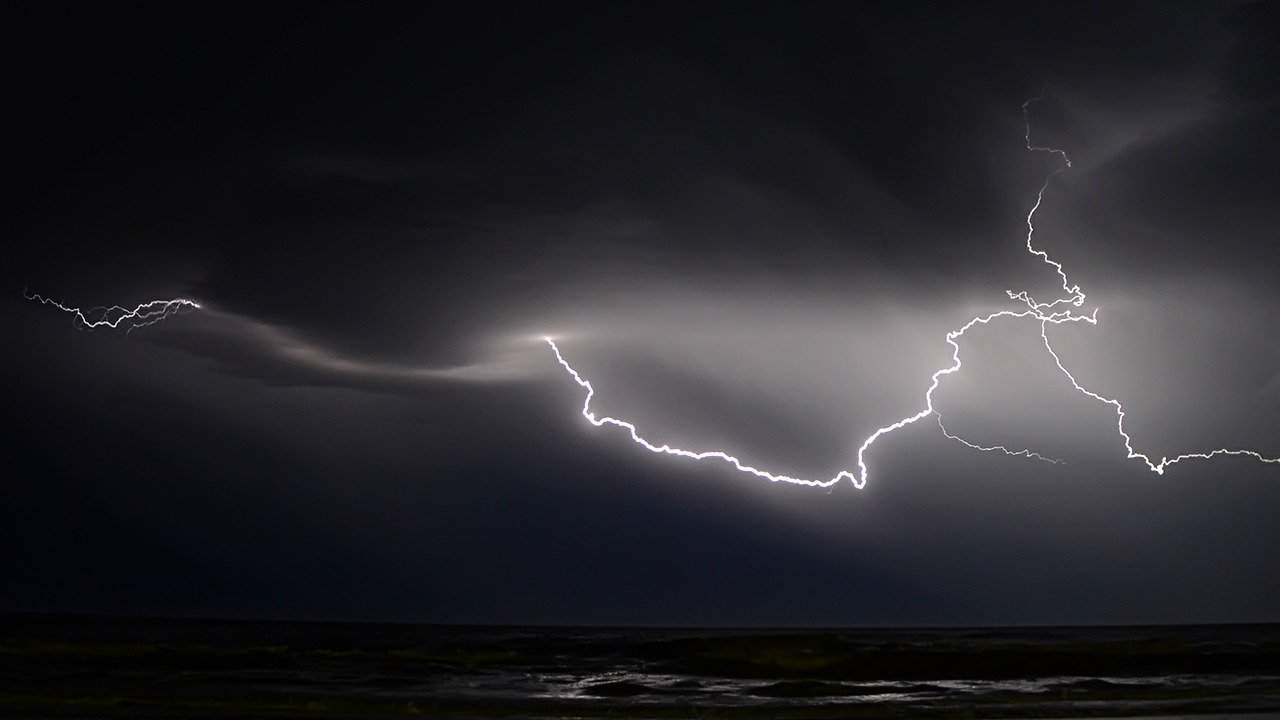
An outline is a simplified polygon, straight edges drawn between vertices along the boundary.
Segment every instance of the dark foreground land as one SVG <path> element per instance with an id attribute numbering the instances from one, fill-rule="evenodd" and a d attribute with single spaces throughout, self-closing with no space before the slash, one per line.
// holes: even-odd
<path id="1" fill-rule="evenodd" d="M 1280 712 L 1280 626 L 778 631 L 529 628 L 243 622 L 0 616 L 0 715 L 30 717 L 388 717 L 412 715 L 465 718 L 725 717 L 730 718 L 937 717 L 1077 717 Z"/>

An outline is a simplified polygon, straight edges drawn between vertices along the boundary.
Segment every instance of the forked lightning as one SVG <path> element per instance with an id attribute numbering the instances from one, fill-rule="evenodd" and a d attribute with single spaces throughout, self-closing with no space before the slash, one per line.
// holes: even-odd
<path id="1" fill-rule="evenodd" d="M 599 417 L 590 409 L 595 390 L 564 358 L 554 339 L 545 338 L 557 361 L 586 392 L 582 414 L 594 426 L 612 425 L 627 430 L 633 441 L 650 451 L 698 460 L 720 460 L 743 472 L 772 481 L 827 488 L 847 478 L 859 489 L 864 488 L 870 474 L 865 454 L 879 438 L 933 415 L 944 435 L 972 449 L 1055 463 L 1060 461 L 1029 450 L 1012 450 L 1002 445 L 983 445 L 966 440 L 947 431 L 933 402 L 933 395 L 943 377 L 958 372 L 962 366 L 958 341 L 973 326 L 1007 318 L 1028 318 L 1038 321 L 1044 346 L 1058 368 L 1075 390 L 1091 398 L 1114 407 L 1117 417 L 1117 428 L 1130 459 L 1139 459 L 1153 472 L 1162 475 L 1168 466 L 1189 459 L 1208 459 L 1218 456 L 1246 456 L 1265 463 L 1280 463 L 1280 458 L 1269 458 L 1254 450 L 1224 448 L 1187 453 L 1153 462 L 1149 456 L 1134 449 L 1129 435 L 1124 428 L 1125 411 L 1118 400 L 1100 395 L 1082 386 L 1065 366 L 1051 344 L 1048 335 L 1048 325 L 1079 322 L 1097 325 L 1097 307 L 1087 314 L 1070 309 L 1083 307 L 1086 296 L 1079 286 L 1071 283 L 1063 266 L 1033 244 L 1034 218 L 1054 177 L 1072 167 L 1068 154 L 1060 148 L 1033 145 L 1029 109 L 1040 97 L 1023 102 L 1024 138 L 1027 151 L 1048 153 L 1061 158 L 1061 164 L 1046 176 L 1026 217 L 1025 248 L 1055 270 L 1061 281 L 1063 295 L 1050 301 L 1038 302 L 1026 291 L 1006 291 L 1007 296 L 1025 306 L 1026 310 L 1007 310 L 973 318 L 960 327 L 947 333 L 944 340 L 952 346 L 952 364 L 934 372 L 924 396 L 924 407 L 915 413 L 877 429 L 860 444 L 856 454 L 857 474 L 846 469 L 825 480 L 805 479 L 766 471 L 744 463 L 735 456 L 721 450 L 692 451 L 650 441 L 641 435 L 633 423 L 607 416 Z"/>

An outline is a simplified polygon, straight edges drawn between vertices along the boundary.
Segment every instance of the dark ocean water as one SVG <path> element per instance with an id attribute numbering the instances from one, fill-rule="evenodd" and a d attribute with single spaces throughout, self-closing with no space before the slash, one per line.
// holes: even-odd
<path id="1" fill-rule="evenodd" d="M 0 714 L 32 717 L 390 717 L 394 716 L 583 718 L 606 717 L 1061 717 L 1263 713 L 1280 715 L 1280 625 L 1095 628 L 762 630 L 464 627 L 447 626 L 21 617 L 0 618 Z"/>

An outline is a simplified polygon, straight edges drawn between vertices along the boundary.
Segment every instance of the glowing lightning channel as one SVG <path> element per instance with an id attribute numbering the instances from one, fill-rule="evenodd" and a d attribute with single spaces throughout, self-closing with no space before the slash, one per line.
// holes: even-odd
<path id="1" fill-rule="evenodd" d="M 657 445 L 641 436 L 633 423 L 607 416 L 599 418 L 590 408 L 594 387 L 568 363 L 552 338 L 545 338 L 559 363 L 586 392 L 581 414 L 595 426 L 611 425 L 628 430 L 633 441 L 652 452 L 697 460 L 714 459 L 724 461 L 742 472 L 773 481 L 816 487 L 829 487 L 847 477 L 859 489 L 864 488 L 870 473 L 864 455 L 879 438 L 912 424 L 933 414 L 944 436 L 975 450 L 1000 453 L 1013 457 L 1023 457 L 1056 464 L 1062 461 L 1028 450 L 1012 450 L 1002 445 L 983 446 L 949 433 L 933 404 L 933 394 L 944 377 L 958 372 L 962 366 L 958 341 L 971 327 L 1003 318 L 1032 318 L 1039 321 L 1044 345 L 1057 366 L 1078 392 L 1114 407 L 1117 414 L 1117 429 L 1124 441 L 1129 459 L 1141 459 L 1151 471 L 1162 475 L 1169 465 L 1188 459 L 1208 459 L 1218 456 L 1248 456 L 1265 463 L 1280 463 L 1280 458 L 1268 458 L 1253 450 L 1221 449 L 1183 454 L 1154 463 L 1147 455 L 1135 451 L 1123 424 L 1125 413 L 1120 402 L 1085 389 L 1066 368 L 1049 342 L 1047 328 L 1051 324 L 1082 322 L 1097 325 L 1097 307 L 1087 314 L 1071 311 L 1084 305 L 1086 296 L 1079 286 L 1071 283 L 1062 264 L 1034 245 L 1034 218 L 1043 203 L 1045 193 L 1054 178 L 1072 166 L 1071 157 L 1062 149 L 1032 143 L 1029 108 L 1042 98 L 1034 97 L 1021 105 L 1025 128 L 1024 138 L 1027 151 L 1048 153 L 1060 157 L 1063 163 L 1046 176 L 1026 217 L 1025 248 L 1052 268 L 1061 280 L 1064 296 L 1047 302 L 1038 302 L 1026 291 L 1005 290 L 1009 299 L 1022 303 L 1027 309 L 1019 311 L 1005 310 L 973 318 L 960 327 L 947 333 L 946 342 L 952 346 L 952 364 L 934 372 L 924 396 L 924 409 L 876 430 L 862 442 L 857 451 L 857 475 L 844 469 L 828 480 L 804 479 L 766 471 L 744 464 L 736 457 L 721 450 L 693 451 L 673 447 L 667 444 Z M 1068 310 L 1054 310 L 1061 305 L 1068 305 Z"/>
<path id="2" fill-rule="evenodd" d="M 943 423 L 941 414 L 935 412 L 937 423 L 943 435 L 949 439 L 953 440 L 969 448 L 985 452 L 998 452 L 1014 457 L 1025 457 L 1052 464 L 1066 464 L 1063 460 L 1043 455 L 1028 449 L 1013 450 L 1003 445 L 984 446 L 964 439 L 949 432 Z"/>
<path id="3" fill-rule="evenodd" d="M 775 482 L 781 482 L 816 487 L 829 487 L 847 477 L 860 487 L 859 480 L 847 471 L 842 471 L 829 480 L 810 480 L 771 473 L 742 463 L 738 458 L 721 451 L 708 451 L 698 452 L 674 448 L 666 444 L 656 445 L 638 434 L 636 426 L 629 422 L 610 417 L 598 417 L 589 407 L 595 392 L 592 384 L 578 373 L 564 358 L 554 340 L 546 336 L 545 341 L 550 347 L 559 363 L 569 374 L 579 386 L 586 390 L 586 394 L 581 414 L 595 426 L 611 425 L 628 430 L 633 441 L 652 452 L 673 455 L 697 460 L 716 459 L 729 463 L 740 471 Z"/>
<path id="4" fill-rule="evenodd" d="M 201 305 L 193 300 L 182 298 L 146 301 L 130 309 L 119 305 L 94 307 L 86 310 L 76 307 L 71 307 L 54 300 L 35 293 L 24 292 L 25 299 L 54 307 L 75 317 L 77 323 L 91 330 L 104 327 L 117 330 L 122 323 L 127 323 L 129 332 L 137 328 L 152 325 L 185 309 L 201 309 Z"/>

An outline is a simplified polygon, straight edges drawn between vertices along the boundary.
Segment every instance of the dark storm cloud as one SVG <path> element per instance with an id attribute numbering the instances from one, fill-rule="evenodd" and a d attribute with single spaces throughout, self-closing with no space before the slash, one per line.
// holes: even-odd
<path id="1" fill-rule="evenodd" d="M 1125 460 L 1112 409 L 1074 393 L 1049 360 L 1030 321 L 977 330 L 964 345 L 965 368 L 937 391 L 950 429 L 978 442 L 1031 448 L 1069 460 L 1053 466 L 967 451 L 924 422 L 877 442 L 868 489 L 811 492 L 647 452 L 580 419 L 581 390 L 559 372 L 539 336 L 550 333 L 598 389 L 597 408 L 632 419 L 660 440 L 731 449 L 766 468 L 824 478 L 849 465 L 862 437 L 919 408 L 929 374 L 950 361 L 944 334 L 977 313 L 1006 308 L 1005 288 L 1051 294 L 1054 274 L 1022 249 L 1025 213 L 1053 159 L 1024 151 L 1021 102 L 1043 90 L 1033 114 L 1035 140 L 1068 149 L 1075 164 L 1048 191 L 1036 235 L 1101 307 L 1099 326 L 1054 329 L 1054 342 L 1085 384 L 1124 399 L 1135 444 L 1159 454 L 1232 443 L 1280 452 L 1280 346 L 1270 333 L 1276 319 L 1276 26 L 1259 4 L 1047 6 L 985 4 L 782 8 L 614 6 L 589 10 L 417 11 L 334 5 L 190 17 L 178 9 L 115 9 L 73 18 L 28 12 L 13 67 L 36 68 L 19 79 L 22 195 L 6 270 L 12 281 L 20 465 L 4 532 L 15 570 L 0 599 L 8 607 L 530 622 L 712 622 L 748 624 L 1229 620 L 1276 618 L 1275 470 L 1238 461 L 1180 466 L 1160 478 Z M 81 304 L 191 295 L 215 309 L 126 337 L 80 333 L 19 300 L 22 285 Z"/>
<path id="2" fill-rule="evenodd" d="M 413 162 L 358 154 L 341 155 L 317 153 L 309 155 L 298 155 L 283 163 L 283 169 L 317 179 L 335 178 L 374 184 L 390 184 L 413 181 L 448 174 L 449 166 L 434 167 Z"/>

